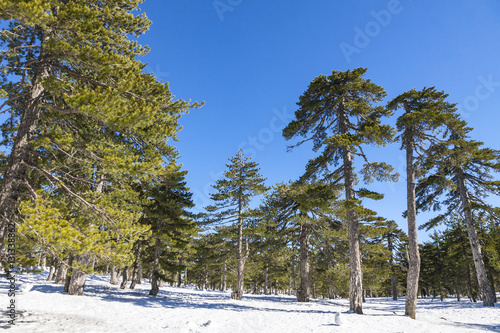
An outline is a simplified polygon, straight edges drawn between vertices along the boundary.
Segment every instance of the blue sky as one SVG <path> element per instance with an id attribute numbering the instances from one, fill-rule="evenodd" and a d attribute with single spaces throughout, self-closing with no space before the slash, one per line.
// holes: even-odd
<path id="1" fill-rule="evenodd" d="M 268 185 L 297 178 L 301 175 L 308 159 L 314 156 L 310 146 L 305 145 L 287 153 L 287 142 L 281 137 L 281 130 L 292 120 L 298 98 L 316 76 L 338 70 L 368 67 L 366 76 L 388 92 L 387 101 L 407 90 L 433 86 L 448 93 L 450 102 L 458 103 L 463 117 L 474 128 L 473 137 L 494 148 L 500 148 L 498 142 L 500 94 L 500 3 L 496 1 L 423 1 L 400 0 L 381 1 L 365 0 L 360 1 L 236 0 L 147 0 L 140 6 L 153 23 L 148 32 L 138 40 L 152 50 L 143 60 L 149 63 L 148 70 L 156 74 L 158 78 L 168 82 L 176 97 L 205 103 L 204 107 L 193 111 L 181 119 L 182 128 L 177 145 L 185 169 L 189 171 L 187 180 L 199 208 L 209 204 L 210 185 L 221 176 L 228 159 L 241 148 L 259 164 Z M 373 184 L 368 188 L 382 192 L 387 196 L 382 201 L 365 203 L 386 218 L 393 219 L 406 231 L 406 221 L 400 216 L 406 205 L 404 167 L 404 156 L 397 143 L 382 149 L 367 149 L 370 159 L 391 163 L 402 176 L 397 184 Z M 419 215 L 419 224 L 426 222 L 430 214 Z M 424 231 L 419 234 L 419 241 L 428 239 Z M 394 124 L 397 115 L 386 122 Z"/>

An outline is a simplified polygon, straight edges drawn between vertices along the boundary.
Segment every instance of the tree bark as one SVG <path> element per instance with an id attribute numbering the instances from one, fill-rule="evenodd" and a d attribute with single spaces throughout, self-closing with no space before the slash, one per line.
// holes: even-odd
<path id="1" fill-rule="evenodd" d="M 46 281 L 51 281 L 53 279 L 54 273 L 54 268 L 51 264 L 49 271 L 48 277 L 47 277 Z"/>
<path id="2" fill-rule="evenodd" d="M 73 271 L 69 283 L 68 290 L 69 295 L 82 295 L 83 293 L 87 274 L 84 270 L 90 263 L 90 255 L 87 253 L 83 253 L 85 254 L 75 256 L 73 260 L 73 265 L 77 265 L 73 269 Z"/>
<path id="3" fill-rule="evenodd" d="M 391 237 L 391 233 L 387 235 L 388 245 L 388 249 L 390 253 L 390 261 L 391 277 L 390 275 L 391 283 L 391 289 L 393 301 L 398 299 L 397 292 L 397 288 L 395 276 L 394 261 L 394 257 L 393 250 L 394 250 Z"/>
<path id="4" fill-rule="evenodd" d="M 468 296 L 471 302 L 476 302 L 476 299 L 472 286 L 471 276 L 469 264 L 467 264 L 467 278 L 468 276 L 467 286 Z"/>
<path id="5" fill-rule="evenodd" d="M 49 273 L 47 278 L 46 281 L 50 281 L 54 279 L 54 277 L 56 261 L 54 258 L 51 258 L 50 265 Z"/>
<path id="6" fill-rule="evenodd" d="M 300 271 L 300 285 L 299 290 L 297 294 L 297 302 L 309 302 L 310 290 L 310 279 L 309 275 L 310 271 L 309 260 L 309 227 L 306 223 L 302 224 L 299 236 L 300 252 L 300 259 L 299 263 Z"/>
<path id="7" fill-rule="evenodd" d="M 24 187 L 29 186 L 27 182 L 27 165 L 31 149 L 29 141 L 36 130 L 38 122 L 41 112 L 39 104 L 44 92 L 44 88 L 41 83 L 49 74 L 49 62 L 45 59 L 49 56 L 42 46 L 49 40 L 49 31 L 42 33 L 41 44 L 41 50 L 35 72 L 28 102 L 22 114 L 17 133 L 10 154 L 0 189 L 0 216 L 1 220 L 0 229 L 0 248 L 4 247 L 5 232 L 6 228 L 16 209 L 18 199 L 22 193 L 26 190 Z"/>
<path id="8" fill-rule="evenodd" d="M 157 296 L 159 289 L 158 281 L 159 279 L 159 257 L 160 245 L 160 241 L 158 237 L 156 237 L 155 250 L 155 252 L 153 264 L 153 268 L 151 280 L 151 289 L 148 295 Z"/>
<path id="9" fill-rule="evenodd" d="M 268 295 L 269 291 L 268 290 L 268 272 L 269 270 L 268 263 L 266 260 L 265 264 L 264 275 L 264 294 L 267 295 Z"/>
<path id="10" fill-rule="evenodd" d="M 221 285 L 221 291 L 226 291 L 227 287 L 227 265 L 225 261 L 222 267 Z"/>
<path id="11" fill-rule="evenodd" d="M 130 289 L 135 289 L 135 286 L 137 282 L 138 270 L 139 263 L 141 250 L 141 245 L 137 245 L 137 247 L 135 250 L 135 258 L 133 266 L 132 278 L 131 279 Z"/>
<path id="12" fill-rule="evenodd" d="M 495 291 L 495 282 L 494 280 L 492 268 L 490 264 L 488 253 L 485 251 L 483 251 L 483 256 L 485 265 L 487 272 L 488 278 L 492 292 L 493 298 L 494 303 L 497 303 L 497 299 Z"/>
<path id="13" fill-rule="evenodd" d="M 57 269 L 57 271 L 54 284 L 55 283 L 56 284 L 64 285 L 65 284 L 68 267 L 69 260 L 67 259 L 66 259 L 62 261 L 59 261 Z"/>
<path id="14" fill-rule="evenodd" d="M 484 306 L 494 306 L 494 299 L 495 297 L 488 280 L 478 235 L 475 226 L 475 222 L 471 211 L 470 202 L 470 196 L 465 184 L 465 176 L 461 170 L 460 171 L 457 176 L 458 189 L 460 196 L 468 234 L 478 281 L 479 288 L 482 295 L 483 303 Z"/>
<path id="15" fill-rule="evenodd" d="M 177 287 L 181 287 L 182 283 L 182 271 L 180 271 L 178 272 L 177 281 Z M 182 253 L 179 260 L 179 265 L 182 267 L 184 264 L 184 253 Z"/>
<path id="16" fill-rule="evenodd" d="M 244 266 L 249 254 L 248 241 L 249 240 L 245 239 L 245 254 L 243 254 L 243 219 L 242 215 L 243 213 L 243 204 L 241 199 L 239 200 L 238 215 L 238 237 L 237 260 L 237 287 L 236 291 L 232 292 L 231 297 L 233 299 L 240 300 L 242 299 L 244 283 Z"/>
<path id="17" fill-rule="evenodd" d="M 352 155 L 349 147 L 342 147 L 343 157 L 344 182 L 347 205 L 348 237 L 349 241 L 350 261 L 350 279 L 349 288 L 350 310 L 351 310 L 358 314 L 362 314 L 362 296 L 363 295 L 361 257 L 359 243 L 358 221 L 357 219 L 356 212 L 351 208 L 352 202 L 355 198 L 354 185 L 354 179 L 352 163 Z M 342 112 L 339 119 L 340 131 L 341 134 L 347 134 L 348 132 L 346 115 Z"/>
<path id="18" fill-rule="evenodd" d="M 405 309 L 405 314 L 414 320 L 416 317 L 416 313 L 418 294 L 418 286 L 420 270 L 420 259 L 417 235 L 416 206 L 415 193 L 415 184 L 414 149 L 414 145 L 413 132 L 411 128 L 407 128 L 404 133 L 404 140 L 406 147 L 406 163 L 407 185 L 407 210 L 408 232 L 408 263 L 406 300 Z M 409 112 L 406 105 L 405 103 L 406 112 Z"/>
<path id="19" fill-rule="evenodd" d="M 119 270 L 115 267 L 117 266 L 113 266 L 111 267 L 110 280 L 110 284 L 114 285 L 118 285 L 119 283 Z"/>
<path id="20" fill-rule="evenodd" d="M 129 267 L 127 266 L 125 266 L 122 273 L 122 281 L 120 285 L 120 289 L 125 289 L 126 287 L 127 282 L 129 278 L 128 275 Z"/>
<path id="21" fill-rule="evenodd" d="M 136 279 L 136 284 L 142 284 L 143 274 L 142 264 L 140 261 L 138 264 Z"/>
<path id="22" fill-rule="evenodd" d="M 71 278 L 73 271 L 73 262 L 74 256 L 72 255 L 70 255 L 68 261 L 68 270 L 65 278 L 64 287 L 64 292 L 69 292 L 69 289 Z"/>

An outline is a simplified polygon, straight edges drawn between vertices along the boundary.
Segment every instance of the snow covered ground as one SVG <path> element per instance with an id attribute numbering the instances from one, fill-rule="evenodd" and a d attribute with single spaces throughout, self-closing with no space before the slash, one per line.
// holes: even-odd
<path id="1" fill-rule="evenodd" d="M 2 312 L 0 327 L 9 329 L 8 333 L 25 332 L 202 332 L 255 332 L 259 333 L 274 332 L 369 332 L 471 332 L 500 331 L 500 304 L 493 308 L 484 308 L 481 303 L 472 303 L 465 299 L 459 303 L 454 299 L 446 299 L 443 303 L 438 299 L 419 299 L 416 321 L 404 316 L 404 298 L 397 301 L 385 298 L 373 298 L 364 303 L 364 316 L 348 313 L 348 300 L 342 299 L 330 300 L 320 299 L 305 303 L 297 303 L 294 297 L 283 295 L 245 295 L 242 301 L 231 300 L 229 292 L 203 291 L 186 288 L 163 287 L 157 297 L 148 296 L 150 284 L 137 285 L 136 290 L 122 290 L 110 284 L 107 276 L 88 278 L 84 296 L 71 296 L 63 293 L 62 286 L 45 281 L 47 272 L 35 275 L 22 274 L 21 279 L 33 285 L 30 292 L 16 294 L 16 309 L 18 317 L 14 325 L 9 325 L 4 311 L 9 304 L 8 290 L 9 286 L 4 277 L 0 279 L 0 305 Z M 341 325 L 335 324 L 335 312 L 341 312 Z"/>

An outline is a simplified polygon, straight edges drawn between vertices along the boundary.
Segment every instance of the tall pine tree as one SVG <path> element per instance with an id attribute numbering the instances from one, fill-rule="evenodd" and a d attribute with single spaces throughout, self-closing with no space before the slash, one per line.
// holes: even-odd
<path id="1" fill-rule="evenodd" d="M 407 208 L 406 213 L 408 223 L 409 261 L 405 310 L 405 314 L 415 320 L 416 314 L 419 276 L 420 268 L 420 259 L 417 236 L 416 203 L 415 193 L 416 175 L 422 163 L 422 157 L 426 155 L 429 144 L 442 141 L 443 137 L 439 135 L 439 130 L 444 131 L 456 121 L 456 109 L 454 105 L 446 101 L 447 95 L 443 92 L 439 92 L 433 87 L 425 88 L 419 91 L 414 89 L 398 96 L 388 103 L 389 110 L 403 109 L 403 114 L 397 119 L 397 129 L 401 132 L 400 139 L 402 146 L 406 153 Z"/>
<path id="2" fill-rule="evenodd" d="M 249 207 L 251 199 L 255 196 L 263 193 L 268 189 L 264 184 L 265 179 L 259 174 L 258 164 L 245 157 L 241 149 L 236 156 L 229 159 L 230 163 L 226 165 L 228 170 L 224 172 L 224 178 L 217 180 L 213 187 L 217 192 L 211 195 L 211 199 L 215 201 L 214 205 L 207 207 L 207 210 L 212 214 L 213 220 L 217 223 L 236 227 L 237 249 L 236 253 L 237 261 L 237 288 L 232 295 L 233 299 L 241 300 L 243 294 L 244 278 L 244 270 L 246 261 L 249 255 L 249 242 L 248 237 L 244 236 L 244 228 L 249 218 Z"/>
<path id="3" fill-rule="evenodd" d="M 363 150 L 364 144 L 384 145 L 392 140 L 393 130 L 391 126 L 381 124 L 382 117 L 390 116 L 391 112 L 382 107 L 372 105 L 381 101 L 386 94 L 383 88 L 362 77 L 367 71 L 363 67 L 343 72 L 334 70 L 330 76 L 321 75 L 315 78 L 300 98 L 298 104 L 299 108 L 295 113 L 296 118 L 283 131 L 283 136 L 288 140 L 298 136 L 306 138 L 296 145 L 300 145 L 308 141 L 313 141 L 313 151 L 323 150 L 319 156 L 308 163 L 306 176 L 318 177 L 323 173 L 325 182 L 335 184 L 342 182 L 344 186 L 349 236 L 350 260 L 350 309 L 360 314 L 362 313 L 362 280 L 361 259 L 359 245 L 358 220 L 355 209 L 360 205 L 356 195 L 360 196 L 366 195 L 377 197 L 372 193 L 364 190 L 356 192 L 354 187 L 356 180 L 354 165 L 354 157 L 361 157 L 365 161 L 362 171 L 365 181 L 394 179 L 389 173 L 393 169 L 385 163 L 369 162 Z M 338 167 L 330 170 L 331 165 Z"/>
<path id="4" fill-rule="evenodd" d="M 428 176 L 420 182 L 417 188 L 418 205 L 424 209 L 434 208 L 439 209 L 443 204 L 447 206 L 446 211 L 429 222 L 428 227 L 435 226 L 446 218 L 451 216 L 458 208 L 462 212 L 466 226 L 479 286 L 482 296 L 484 306 L 494 306 L 495 298 L 494 291 L 488 280 L 484 259 L 478 234 L 476 217 L 481 213 L 486 213 L 498 219 L 498 210 L 485 199 L 490 195 L 500 195 L 500 181 L 493 178 L 493 174 L 500 172 L 500 152 L 489 148 L 482 147 L 482 143 L 469 139 L 467 135 L 471 129 L 466 127 L 458 129 L 453 129 L 449 140 L 432 146 L 428 157 L 424 166 L 427 170 Z M 444 200 L 440 200 L 442 193 L 446 195 Z"/>

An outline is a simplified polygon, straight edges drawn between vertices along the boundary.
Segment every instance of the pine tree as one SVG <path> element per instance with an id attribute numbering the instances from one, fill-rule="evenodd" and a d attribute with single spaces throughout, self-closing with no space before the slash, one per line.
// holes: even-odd
<path id="1" fill-rule="evenodd" d="M 414 89 L 398 96 L 388 103 L 388 109 L 393 110 L 402 108 L 404 112 L 397 120 L 397 129 L 401 132 L 400 139 L 402 143 L 401 149 L 406 150 L 407 200 L 407 208 L 406 213 L 408 224 L 409 258 L 405 312 L 410 318 L 415 319 L 416 315 L 420 261 L 417 236 L 416 205 L 415 191 L 416 181 L 416 175 L 422 160 L 416 158 L 415 153 L 420 157 L 426 154 L 426 145 L 442 140 L 436 132 L 440 130 L 446 130 L 446 126 L 452 127 L 456 119 L 456 109 L 454 105 L 446 101 L 447 95 L 443 92 L 436 91 L 435 87 L 425 88 L 419 91 Z"/>
<path id="2" fill-rule="evenodd" d="M 310 239 L 312 234 L 329 227 L 341 225 L 334 216 L 335 209 L 339 209 L 334 204 L 337 197 L 337 189 L 320 183 L 294 182 L 289 184 L 278 184 L 274 186 L 274 191 L 268 195 L 260 210 L 265 217 L 262 221 L 268 233 L 280 238 L 282 243 L 297 243 L 299 247 L 299 262 L 300 284 L 297 294 L 297 301 L 302 302 L 308 302 L 310 294 Z"/>
<path id="3" fill-rule="evenodd" d="M 482 211 L 494 216 L 497 216 L 497 209 L 484 200 L 489 195 L 500 195 L 500 182 L 494 179 L 492 175 L 500 170 L 500 152 L 489 148 L 481 147 L 482 143 L 467 138 L 470 128 L 462 127 L 458 129 L 453 129 L 449 140 L 433 145 L 430 150 L 431 152 L 425 164 L 429 174 L 418 186 L 419 205 L 424 209 L 439 208 L 443 203 L 448 206 L 446 211 L 438 216 L 427 224 L 428 227 L 435 226 L 457 209 L 461 210 L 466 225 L 479 285 L 483 299 L 484 306 L 494 306 L 495 298 L 494 290 L 488 281 L 486 269 L 477 228 L 476 216 Z M 442 193 L 446 195 L 444 202 L 440 202 L 439 197 Z"/>
<path id="4" fill-rule="evenodd" d="M 228 170 L 224 172 L 224 178 L 217 180 L 213 187 L 217 192 L 211 195 L 211 199 L 215 201 L 214 205 L 207 207 L 207 211 L 211 213 L 215 222 L 219 224 L 229 225 L 236 227 L 237 239 L 237 249 L 236 253 L 238 274 L 236 291 L 233 291 L 232 298 L 241 300 L 243 294 L 244 280 L 244 267 L 250 253 L 248 236 L 244 236 L 244 228 L 249 218 L 249 207 L 251 199 L 255 196 L 263 193 L 268 189 L 264 184 L 265 179 L 259 174 L 258 164 L 245 157 L 241 149 L 237 155 L 229 159 L 230 163 L 226 165 Z"/>
<path id="5" fill-rule="evenodd" d="M 165 272 L 178 273 L 185 267 L 179 265 L 178 257 L 188 246 L 197 231 L 197 226 L 188 209 L 194 206 L 191 198 L 192 194 L 188 190 L 184 178 L 187 171 L 180 171 L 180 166 L 171 163 L 163 175 L 158 175 L 150 181 L 136 185 L 136 190 L 140 193 L 140 197 L 147 200 L 142 209 L 142 215 L 138 223 L 150 227 L 151 235 L 136 243 L 137 247 L 143 247 L 144 256 L 140 261 L 147 266 L 151 265 L 152 273 L 152 288 L 149 294 L 155 296 L 159 293 L 159 280 L 166 281 L 170 280 Z"/>
<path id="6" fill-rule="evenodd" d="M 371 218 L 371 223 L 366 223 L 362 229 L 362 243 L 363 251 L 367 255 L 363 262 L 366 271 L 370 271 L 370 283 L 374 286 L 373 289 L 382 288 L 385 281 L 390 280 L 390 290 L 393 300 L 397 300 L 397 287 L 396 276 L 397 266 L 395 260 L 395 254 L 403 241 L 406 239 L 406 234 L 398 228 L 397 224 L 393 221 L 372 215 Z"/>
<path id="7" fill-rule="evenodd" d="M 4 102 L 0 108 L 3 113 L 9 112 L 11 116 L 2 126 L 10 152 L 0 191 L 0 210 L 1 214 L 0 241 L 3 245 L 5 225 L 14 218 L 19 199 L 27 196 L 34 200 L 40 183 L 50 184 L 57 191 L 78 202 L 79 206 L 88 208 L 87 212 L 105 219 L 109 218 L 92 199 L 81 195 L 84 186 L 92 183 L 97 175 L 104 174 L 107 182 L 116 186 L 127 182 L 116 180 L 120 174 L 134 175 L 138 178 L 153 172 L 162 162 L 162 158 L 173 152 L 166 140 L 174 138 L 179 128 L 177 120 L 191 106 L 182 100 L 174 101 L 168 85 L 157 81 L 154 76 L 144 72 L 145 65 L 135 58 L 147 53 L 149 49 L 128 38 L 137 37 L 146 31 L 150 23 L 144 14 L 134 14 L 140 0 L 82 1 L 35 0 L 30 2 L 6 0 L 1 2 L 2 12 L 1 16 L 10 26 L 0 34 L 2 72 L 0 82 L 1 97 Z"/>
<path id="8" fill-rule="evenodd" d="M 368 162 L 361 145 L 366 144 L 384 145 L 392 140 L 393 130 L 390 126 L 381 124 L 381 117 L 390 116 L 390 112 L 382 107 L 371 105 L 381 101 L 386 94 L 383 88 L 362 77 L 367 69 L 358 68 L 344 72 L 335 71 L 329 76 L 322 75 L 315 78 L 310 84 L 307 90 L 300 98 L 298 104 L 299 108 L 295 113 L 296 118 L 283 131 L 283 136 L 288 140 L 297 136 L 306 137 L 295 146 L 308 141 L 313 141 L 313 151 L 324 148 L 320 156 L 310 161 L 307 166 L 306 177 L 318 177 L 322 172 L 324 176 L 323 180 L 328 183 L 336 183 L 343 182 L 345 190 L 345 204 L 347 211 L 347 217 L 349 234 L 350 262 L 351 275 L 350 280 L 350 309 L 358 313 L 362 314 L 362 280 L 361 259 L 359 245 L 358 220 L 356 214 L 356 207 L 359 203 L 354 186 L 356 181 L 353 163 L 356 156 L 363 157 L 365 163 L 361 173 L 368 184 L 374 178 L 378 180 L 395 179 L 388 174 L 393 169 L 385 163 Z M 359 197 L 369 193 L 371 197 L 377 196 L 367 191 L 357 191 Z M 328 170 L 331 164 L 338 167 L 332 171 Z"/>

